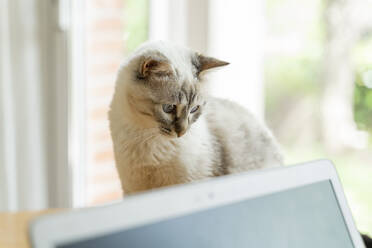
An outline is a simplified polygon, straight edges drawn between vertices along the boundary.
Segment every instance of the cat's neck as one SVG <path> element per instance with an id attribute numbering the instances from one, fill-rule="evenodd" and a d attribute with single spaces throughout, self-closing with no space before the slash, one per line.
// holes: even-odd
<path id="1" fill-rule="evenodd" d="M 125 137 L 126 142 L 131 142 L 129 143 L 141 145 L 146 144 L 148 145 L 154 142 L 156 143 L 160 143 L 164 144 L 168 143 L 173 144 L 177 143 L 177 139 L 167 137 L 161 134 L 158 127 L 148 128 L 140 128 L 130 123 L 124 123 L 122 129 L 122 134 L 126 136 Z"/>
<path id="2" fill-rule="evenodd" d="M 131 164 L 132 167 L 136 165 L 138 166 L 149 165 L 161 165 L 164 161 L 168 161 L 172 159 L 178 151 L 180 139 L 172 139 L 160 134 L 158 128 L 146 129 L 141 129 L 128 125 L 122 127 L 123 128 L 120 133 L 120 137 L 115 137 L 114 140 L 118 143 L 117 147 L 120 147 L 120 153 L 119 160 L 128 161 L 123 164 Z"/>

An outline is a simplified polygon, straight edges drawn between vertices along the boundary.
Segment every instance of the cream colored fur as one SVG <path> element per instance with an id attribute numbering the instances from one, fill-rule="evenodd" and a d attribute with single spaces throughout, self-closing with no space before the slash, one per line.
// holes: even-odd
<path id="1" fill-rule="evenodd" d="M 110 126 L 114 149 L 115 158 L 124 193 L 132 193 L 159 187 L 190 182 L 226 174 L 261 168 L 275 167 L 283 162 L 276 142 L 265 126 L 257 121 L 247 110 L 235 103 L 225 100 L 214 98 L 207 95 L 207 89 L 203 89 L 207 103 L 198 120 L 191 125 L 185 135 L 179 138 L 174 138 L 165 136 L 159 132 L 158 124 L 151 116 L 139 114 L 150 110 L 152 102 L 147 99 L 146 93 L 133 78 L 134 72 L 138 71 L 139 58 L 146 56 L 158 56 L 155 54 L 163 54 L 171 63 L 173 69 L 177 70 L 182 80 L 176 83 L 204 84 L 204 82 L 198 82 L 193 75 L 190 60 L 194 53 L 187 49 L 160 42 L 146 44 L 140 48 L 122 64 L 116 80 L 116 87 L 109 114 Z M 224 173 L 217 172 L 223 170 L 215 166 L 225 167 L 221 162 L 226 162 L 226 168 L 223 168 Z"/>

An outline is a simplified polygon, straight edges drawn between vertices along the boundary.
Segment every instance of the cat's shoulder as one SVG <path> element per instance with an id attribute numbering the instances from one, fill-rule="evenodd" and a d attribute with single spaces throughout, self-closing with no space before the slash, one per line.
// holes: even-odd
<path id="1" fill-rule="evenodd" d="M 208 123 L 211 127 L 222 127 L 227 129 L 232 130 L 238 129 L 244 126 L 249 129 L 254 130 L 260 130 L 265 127 L 264 123 L 254 116 L 248 109 L 241 105 L 233 101 L 227 99 L 215 98 L 211 98 L 207 104 L 206 119 Z"/>

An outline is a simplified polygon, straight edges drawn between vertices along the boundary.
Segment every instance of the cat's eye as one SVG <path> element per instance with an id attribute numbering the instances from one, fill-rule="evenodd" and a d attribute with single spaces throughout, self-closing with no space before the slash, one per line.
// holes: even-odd
<path id="1" fill-rule="evenodd" d="M 195 112 L 199 109 L 199 105 L 198 105 L 194 107 L 193 107 L 190 112 L 190 113 L 194 113 Z"/>
<path id="2" fill-rule="evenodd" d="M 162 107 L 163 111 L 166 113 L 171 113 L 175 111 L 176 107 L 176 105 L 167 104 L 163 104 Z"/>

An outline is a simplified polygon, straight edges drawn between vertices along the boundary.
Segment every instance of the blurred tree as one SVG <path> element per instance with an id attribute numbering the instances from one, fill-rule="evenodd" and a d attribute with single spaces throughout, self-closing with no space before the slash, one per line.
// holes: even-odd
<path id="1" fill-rule="evenodd" d="M 363 33 L 372 28 L 371 0 L 325 0 L 325 23 L 326 33 L 323 74 L 324 87 L 322 103 L 322 124 L 323 136 L 326 145 L 329 149 L 336 150 L 346 147 L 362 147 L 366 145 L 368 141 L 368 133 L 358 130 L 354 120 L 353 107 L 354 85 L 354 70 L 352 64 L 352 50 L 357 42 L 361 37 Z"/>
<path id="2" fill-rule="evenodd" d="M 372 144 L 372 30 L 368 27 L 372 17 L 372 0 L 353 0 L 349 1 L 333 0 L 266 0 L 267 14 L 267 37 L 265 63 L 265 78 L 266 116 L 268 123 L 283 147 L 286 164 L 292 164 L 317 158 L 324 157 L 334 161 L 339 174 L 359 230 L 372 236 L 372 218 L 371 214 L 372 204 L 372 182 L 370 178 L 372 171 L 372 154 L 370 149 Z M 360 129 L 369 131 L 371 139 L 369 149 L 326 150 L 324 142 L 334 139 L 337 147 L 345 147 L 339 140 L 343 134 L 339 127 L 345 119 L 349 122 L 353 131 L 357 131 L 354 120 Z M 337 75 L 346 68 L 349 72 L 349 79 L 338 83 L 339 78 L 345 75 L 331 76 L 325 74 L 334 71 Z M 335 102 L 333 106 L 322 107 L 326 101 Z M 334 43 L 338 47 L 325 52 L 325 44 L 329 50 Z M 330 138 L 326 138 L 327 129 L 334 135 Z M 346 112 L 347 118 L 341 120 L 337 120 Z M 326 115 L 326 110 L 330 113 L 324 121 L 321 116 Z M 323 129 L 322 123 L 328 126 Z M 338 97 L 340 91 L 343 95 Z"/>

